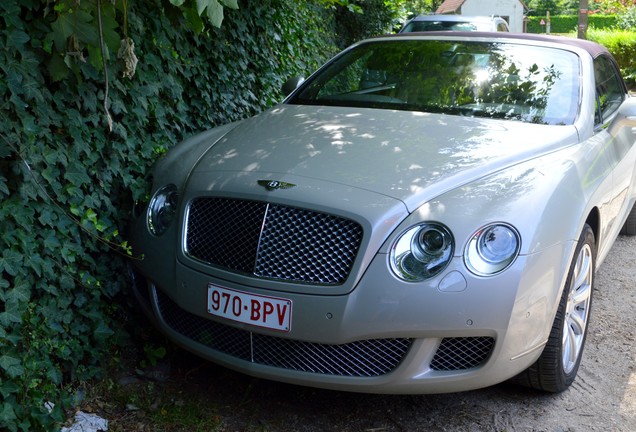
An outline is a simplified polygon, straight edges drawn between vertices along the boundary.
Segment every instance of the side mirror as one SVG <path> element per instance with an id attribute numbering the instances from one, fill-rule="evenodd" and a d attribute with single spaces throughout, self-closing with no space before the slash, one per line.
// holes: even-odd
<path id="1" fill-rule="evenodd" d="M 636 122 L 636 97 L 631 96 L 627 98 L 622 104 L 619 108 L 615 118 L 612 123 L 622 123 L 626 121 L 635 126 Z"/>
<path id="2" fill-rule="evenodd" d="M 299 77 L 294 77 L 290 78 L 283 84 L 282 89 L 281 89 L 284 96 L 286 97 L 289 95 L 301 85 L 305 80 L 305 78 L 303 77 L 297 76 Z"/>
<path id="3" fill-rule="evenodd" d="M 623 133 L 627 134 L 627 140 L 631 142 L 630 147 L 636 143 L 636 97 L 631 96 L 623 102 L 609 128 L 609 133 L 613 136 Z"/>
<path id="4" fill-rule="evenodd" d="M 619 115 L 625 115 L 623 116 L 633 119 L 631 120 L 636 120 L 636 97 L 632 96 L 625 101 L 619 110 Z"/>

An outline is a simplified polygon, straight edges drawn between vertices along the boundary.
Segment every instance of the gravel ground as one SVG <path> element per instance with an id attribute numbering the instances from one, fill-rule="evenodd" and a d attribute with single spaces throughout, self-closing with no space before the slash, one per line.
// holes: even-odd
<path id="1" fill-rule="evenodd" d="M 582 363 L 576 380 L 570 389 L 558 395 L 543 394 L 507 383 L 471 392 L 437 395 L 400 396 L 358 394 L 315 389 L 256 379 L 213 365 L 183 351 L 178 351 L 172 356 L 161 391 L 161 405 L 182 404 L 184 399 L 197 399 L 197 405 L 203 407 L 200 416 L 213 416 L 219 431 L 362 431 L 367 432 L 420 431 L 523 431 L 570 432 L 604 431 L 636 432 L 636 352 L 634 348 L 634 335 L 636 331 L 636 237 L 619 237 L 610 254 L 598 272 L 593 301 L 591 325 Z M 111 418 L 115 430 L 131 430 L 122 415 L 119 419 Z M 154 430 L 140 427 L 135 430 Z"/>
<path id="2" fill-rule="evenodd" d="M 367 395 L 312 389 L 250 378 L 201 361 L 185 354 L 173 370 L 190 371 L 184 376 L 182 392 L 195 392 L 206 398 L 220 420 L 222 430 L 301 431 L 542 431 L 558 432 L 583 431 L 636 431 L 636 367 L 634 343 L 636 328 L 636 238 L 620 236 L 597 275 L 593 303 L 591 327 L 578 377 L 569 390 L 557 395 L 548 395 L 521 388 L 507 383 L 481 390 L 455 394 L 404 396 Z"/>

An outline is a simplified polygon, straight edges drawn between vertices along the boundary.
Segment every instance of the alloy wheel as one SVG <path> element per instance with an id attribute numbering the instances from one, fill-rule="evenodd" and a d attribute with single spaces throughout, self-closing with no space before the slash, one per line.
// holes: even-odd
<path id="1" fill-rule="evenodd" d="M 584 244 L 580 251 L 576 261 L 572 282 L 569 288 L 563 332 L 562 345 L 562 359 L 564 372 L 568 374 L 573 370 L 581 353 L 588 321 L 592 290 L 593 274 L 593 259 L 591 247 L 587 244 Z"/>

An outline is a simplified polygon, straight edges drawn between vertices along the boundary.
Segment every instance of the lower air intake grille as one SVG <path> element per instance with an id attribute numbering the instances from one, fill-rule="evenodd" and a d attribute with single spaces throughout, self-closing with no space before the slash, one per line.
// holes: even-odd
<path id="1" fill-rule="evenodd" d="M 361 225 L 351 220 L 332 215 L 299 208 L 262 202 L 212 197 L 201 197 L 193 200 L 188 207 L 185 244 L 186 252 L 190 257 L 222 269 L 263 278 L 313 284 L 337 285 L 344 283 L 348 276 L 358 251 L 363 234 Z"/>
<path id="2" fill-rule="evenodd" d="M 378 339 L 357 341 L 340 345 L 331 345 L 305 342 L 258 334 L 217 323 L 189 313 L 183 310 L 164 294 L 155 289 L 159 310 L 164 320 L 173 330 L 194 341 L 215 350 L 253 363 L 298 371 L 330 375 L 356 377 L 373 377 L 383 375 L 395 369 L 407 353 L 412 343 L 412 339 Z"/>
<path id="3" fill-rule="evenodd" d="M 458 338 L 444 338 L 441 343 L 430 365 L 433 370 L 442 371 L 453 371 L 469 369 L 482 365 L 489 357 L 494 346 L 494 338 L 488 337 L 460 337 Z"/>

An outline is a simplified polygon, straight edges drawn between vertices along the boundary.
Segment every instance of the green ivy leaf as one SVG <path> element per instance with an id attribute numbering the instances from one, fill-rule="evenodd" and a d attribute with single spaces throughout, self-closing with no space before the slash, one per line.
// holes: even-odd
<path id="1" fill-rule="evenodd" d="M 26 305 L 24 303 L 20 304 L 13 301 L 5 301 L 4 304 L 4 312 L 0 312 L 0 326 L 7 328 L 13 324 L 20 323 L 22 322 L 22 314 L 20 310 L 22 308 Z"/>
<path id="2" fill-rule="evenodd" d="M 14 30 L 8 35 L 7 40 L 7 46 L 11 46 L 21 50 L 21 46 L 27 43 L 30 39 L 28 34 L 21 30 Z"/>
<path id="3" fill-rule="evenodd" d="M 19 29 L 24 29 L 24 22 L 20 19 L 21 11 L 19 4 L 15 2 L 1 2 L 0 7 L 4 12 L 1 14 L 7 25 L 9 25 Z"/>
<path id="4" fill-rule="evenodd" d="M 87 183 L 91 183 L 90 177 L 86 173 L 86 169 L 81 165 L 75 162 L 71 162 L 69 166 L 65 174 L 64 173 L 64 178 L 76 186 L 80 186 Z"/>
<path id="5" fill-rule="evenodd" d="M 21 363 L 20 360 L 7 354 L 0 356 L 0 367 L 5 370 L 5 371 L 10 378 L 15 378 L 24 373 L 24 368 Z"/>
<path id="6" fill-rule="evenodd" d="M 70 70 L 64 61 L 64 57 L 60 55 L 53 55 L 50 60 L 47 66 L 47 69 L 50 75 L 54 82 L 62 81 L 68 77 Z"/>
<path id="7" fill-rule="evenodd" d="M 88 54 L 88 58 L 92 66 L 97 70 L 101 70 L 103 67 L 102 56 L 102 52 L 100 46 L 89 45 L 87 48 Z M 107 61 L 110 60 L 110 52 L 107 46 L 106 48 L 105 46 L 104 55 Z"/>
<path id="8" fill-rule="evenodd" d="M 13 288 L 8 291 L 6 295 L 6 301 L 9 302 L 13 301 L 18 303 L 21 302 L 25 303 L 29 301 L 31 297 L 31 294 L 29 286 L 25 281 L 21 281 L 16 284 Z"/>
<path id="9" fill-rule="evenodd" d="M 21 323 L 22 321 L 20 314 L 15 311 L 11 310 L 6 310 L 8 311 L 0 312 L 0 325 L 7 327 L 15 323 Z"/>
<path id="10" fill-rule="evenodd" d="M 62 381 L 62 375 L 61 371 L 55 368 L 51 368 L 47 373 L 47 377 L 51 380 L 51 382 L 57 385 L 59 385 Z"/>
<path id="11" fill-rule="evenodd" d="M 102 16 L 103 35 L 105 44 L 109 50 L 116 53 L 119 48 L 121 42 L 121 38 L 117 32 L 119 25 L 116 18 L 115 9 L 113 5 L 106 2 L 102 2 L 103 7 Z"/>
<path id="12" fill-rule="evenodd" d="M 71 36 L 72 32 L 72 27 L 67 19 L 65 14 L 60 14 L 57 20 L 51 24 L 52 31 L 49 36 L 53 41 L 53 43 L 57 51 L 61 53 L 65 52 L 66 40 Z"/>
<path id="13" fill-rule="evenodd" d="M 58 238 L 55 234 L 54 232 L 50 232 L 48 236 L 44 239 L 44 247 L 49 250 L 52 251 L 56 251 L 60 249 L 61 244 Z"/>
<path id="14" fill-rule="evenodd" d="M 13 406 L 9 400 L 1 404 L 0 413 L 0 419 L 6 424 L 10 424 L 14 423 L 17 418 Z"/>
<path id="15" fill-rule="evenodd" d="M 197 9 L 197 13 L 201 16 L 203 12 L 206 8 L 207 7 L 210 0 L 196 0 Z"/>
<path id="16" fill-rule="evenodd" d="M 201 34 L 205 28 L 204 22 L 201 19 L 196 9 L 194 7 L 190 8 L 186 8 L 184 12 L 184 16 L 185 16 L 188 22 L 196 34 Z"/>
<path id="17" fill-rule="evenodd" d="M 224 18 L 223 7 L 217 0 L 210 0 L 207 9 L 207 16 L 212 25 L 216 27 L 221 27 L 222 22 Z"/>
<path id="18" fill-rule="evenodd" d="M 10 249 L 7 249 L 3 251 L 2 257 L 0 257 L 0 271 L 5 270 L 10 276 L 16 276 L 18 273 L 23 259 L 22 255 Z"/>
<path id="19" fill-rule="evenodd" d="M 46 208 L 43 208 L 39 217 L 38 216 L 38 221 L 43 225 L 47 225 L 53 227 L 54 227 L 57 220 L 58 220 L 57 215 L 53 210 L 53 209 L 49 207 L 44 207 Z"/>
<path id="20" fill-rule="evenodd" d="M 17 393 L 20 389 L 14 382 L 10 381 L 3 381 L 0 385 L 0 393 L 5 401 L 12 393 Z"/>
<path id="21" fill-rule="evenodd" d="M 202 15 L 204 11 L 206 11 L 206 15 L 211 24 L 216 27 L 220 27 L 222 23 L 223 19 L 223 7 L 218 0 L 196 0 L 198 14 Z"/>
<path id="22" fill-rule="evenodd" d="M 6 181 L 7 180 L 3 177 L 0 177 L 0 194 L 1 192 L 3 196 L 4 195 L 8 196 L 10 192 L 9 191 Z M 1 152 L 0 150 L 0 157 L 2 157 Z"/>
<path id="23" fill-rule="evenodd" d="M 67 15 L 72 30 L 79 40 L 88 45 L 97 46 L 99 42 L 98 26 L 96 24 L 96 19 L 94 19 L 92 15 L 87 12 L 79 10 Z"/>
<path id="24" fill-rule="evenodd" d="M 178 7 L 183 5 L 185 2 L 185 0 L 170 0 L 170 3 L 173 5 Z"/>

